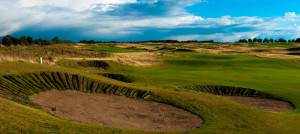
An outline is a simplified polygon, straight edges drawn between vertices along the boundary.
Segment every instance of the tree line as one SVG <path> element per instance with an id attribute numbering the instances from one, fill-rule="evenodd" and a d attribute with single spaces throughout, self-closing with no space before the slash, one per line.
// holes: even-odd
<path id="1" fill-rule="evenodd" d="M 59 37 L 54 37 L 52 40 L 48 41 L 50 40 L 45 40 L 40 38 L 36 40 L 35 40 L 30 36 L 23 36 L 19 38 L 14 37 L 10 35 L 7 35 L 3 37 L 2 42 L 0 42 L 1 45 L 1 43 L 6 46 L 17 45 L 26 45 L 24 46 L 31 45 L 46 45 L 57 44 L 72 43 L 72 41 L 66 40 L 60 40 Z"/>
<path id="2" fill-rule="evenodd" d="M 290 40 L 286 40 L 281 38 L 277 40 L 271 39 L 266 38 L 263 40 L 259 38 L 260 39 L 255 38 L 253 39 L 247 39 L 249 40 L 245 39 L 241 39 L 237 42 L 242 43 L 275 43 L 273 42 L 278 43 L 288 43 L 286 42 L 291 43 L 297 42 L 295 43 L 300 43 L 300 38 L 298 38 L 295 40 L 296 39 Z"/>

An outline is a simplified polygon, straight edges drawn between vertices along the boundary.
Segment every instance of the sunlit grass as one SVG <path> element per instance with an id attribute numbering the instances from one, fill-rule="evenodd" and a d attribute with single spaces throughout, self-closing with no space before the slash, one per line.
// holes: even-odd
<path id="1" fill-rule="evenodd" d="M 258 58 L 254 56 L 228 55 L 206 55 L 194 53 L 178 53 L 180 57 L 175 57 L 161 58 L 164 62 L 160 65 L 144 67 L 130 67 L 109 61 L 110 67 L 105 71 L 97 71 L 85 69 L 79 66 L 76 61 L 70 60 L 62 60 L 57 62 L 57 65 L 53 66 L 15 62 L 0 63 L 0 73 L 4 74 L 49 71 L 56 71 L 70 73 L 75 73 L 99 81 L 127 87 L 131 87 L 153 91 L 154 95 L 151 100 L 170 104 L 190 111 L 204 118 L 205 124 L 198 129 L 188 132 L 191 133 L 300 133 L 298 126 L 300 123 L 300 89 L 300 65 L 293 59 L 284 60 L 278 59 L 270 59 Z M 6 133 L 17 133 L 21 132 L 26 133 L 116 133 L 144 133 L 145 131 L 126 130 L 109 127 L 97 126 L 72 122 L 52 115 L 42 110 L 23 105 L 0 98 L 0 131 Z M 269 112 L 245 106 L 221 97 L 208 94 L 189 91 L 179 88 L 185 85 L 215 85 L 234 86 L 254 89 L 267 92 L 287 99 L 293 103 L 297 109 L 291 112 L 283 113 Z M 97 75 L 100 72 L 125 74 L 134 82 L 130 84 L 113 80 Z"/>

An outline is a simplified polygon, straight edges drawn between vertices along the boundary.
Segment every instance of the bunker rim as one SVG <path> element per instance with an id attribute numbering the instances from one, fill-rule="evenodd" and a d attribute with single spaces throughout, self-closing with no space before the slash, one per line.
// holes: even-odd
<path id="1" fill-rule="evenodd" d="M 184 86 L 179 88 L 183 89 L 193 91 L 201 92 L 210 94 L 222 96 L 227 97 L 240 97 L 263 98 L 261 99 L 265 98 L 266 99 L 275 100 L 287 103 L 287 104 L 291 105 L 292 109 L 295 110 L 296 108 L 296 106 L 290 101 L 282 97 L 276 96 L 269 93 L 263 92 L 258 90 L 247 88 L 238 87 L 228 86 L 209 85 L 208 85 L 195 85 L 191 86 Z"/>
<path id="2" fill-rule="evenodd" d="M 19 100 L 17 99 L 22 99 L 22 101 L 29 101 L 29 96 L 37 93 L 42 92 L 49 90 L 73 90 L 85 92 L 90 93 L 97 93 L 110 94 L 129 97 L 133 98 L 144 99 L 148 98 L 153 94 L 149 91 L 145 91 L 143 90 L 126 87 L 111 84 L 107 84 L 103 82 L 99 82 L 80 75 L 75 74 L 71 74 L 59 72 L 40 72 L 38 73 L 31 73 L 16 75 L 5 75 L 0 77 L 0 89 L 3 95 L 1 96 L 7 96 L 14 99 Z"/>

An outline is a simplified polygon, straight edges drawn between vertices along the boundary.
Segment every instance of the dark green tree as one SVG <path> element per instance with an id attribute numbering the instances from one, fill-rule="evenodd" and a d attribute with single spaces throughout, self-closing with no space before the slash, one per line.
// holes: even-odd
<path id="1" fill-rule="evenodd" d="M 280 42 L 286 43 L 287 41 L 284 39 L 281 38 L 277 41 Z"/>
<path id="2" fill-rule="evenodd" d="M 254 41 L 252 39 L 248 39 L 248 42 L 251 43 Z"/>
<path id="3" fill-rule="evenodd" d="M 300 38 L 297 38 L 295 41 L 295 42 L 300 43 Z"/>
<path id="4" fill-rule="evenodd" d="M 258 41 L 257 38 L 254 38 L 253 41 L 255 43 Z"/>
<path id="5" fill-rule="evenodd" d="M 2 44 L 6 46 L 10 46 L 13 45 L 12 36 L 8 35 L 7 35 L 5 36 L 4 36 L 2 40 Z"/>
<path id="6" fill-rule="evenodd" d="M 260 43 L 262 42 L 262 39 L 260 39 L 256 40 Z"/>
<path id="7" fill-rule="evenodd" d="M 274 41 L 274 39 L 270 39 L 269 42 L 273 43 Z"/>
<path id="8" fill-rule="evenodd" d="M 246 39 L 241 39 L 237 42 L 242 43 L 248 43 Z"/>
<path id="9" fill-rule="evenodd" d="M 29 43 L 26 36 L 22 36 L 21 38 L 20 36 L 20 44 L 23 45 L 29 45 Z"/>
<path id="10" fill-rule="evenodd" d="M 42 43 L 40 44 L 45 45 L 51 45 L 51 42 L 47 40 L 42 40 Z"/>
<path id="11" fill-rule="evenodd" d="M 34 41 L 32 37 L 30 35 L 29 37 L 28 35 L 27 40 L 29 44 L 30 45 L 34 44 Z"/>
<path id="12" fill-rule="evenodd" d="M 18 38 L 12 37 L 13 44 L 16 45 L 20 44 L 20 40 Z"/>
<path id="13" fill-rule="evenodd" d="M 60 41 L 59 37 L 55 37 L 50 41 L 55 44 L 59 44 L 60 42 Z"/>
<path id="14" fill-rule="evenodd" d="M 263 41 L 265 43 L 269 43 L 269 41 L 266 37 Z"/>

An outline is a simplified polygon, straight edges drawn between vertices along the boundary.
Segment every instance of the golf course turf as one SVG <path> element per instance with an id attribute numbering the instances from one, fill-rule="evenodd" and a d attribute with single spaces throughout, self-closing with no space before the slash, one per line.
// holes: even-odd
<path id="1" fill-rule="evenodd" d="M 182 133 L 168 131 L 160 132 L 131 129 L 124 129 L 106 126 L 93 125 L 75 122 L 65 119 L 61 116 L 49 113 L 34 103 L 30 98 L 31 95 L 52 90 L 74 90 L 89 93 L 100 93 L 100 95 L 110 94 L 132 99 L 153 102 L 157 102 L 166 104 L 194 114 L 203 119 L 203 124 L 193 129 L 185 129 L 186 133 L 299 133 L 300 115 L 299 111 L 300 101 L 300 66 L 297 59 L 275 59 L 259 58 L 254 56 L 242 55 L 222 55 L 200 54 L 192 52 L 175 52 L 179 56 L 171 57 L 163 57 L 159 59 L 163 61 L 160 65 L 129 67 L 115 62 L 107 61 L 108 66 L 104 69 L 94 70 L 87 69 L 92 65 L 99 64 L 89 61 L 61 60 L 55 65 L 43 65 L 21 62 L 4 62 L 0 63 L 0 108 L 1 131 L 5 133 L 80 133 Z M 205 86 L 218 85 L 225 87 L 240 87 L 255 90 L 254 93 L 239 90 L 235 95 L 251 97 L 261 97 L 271 99 L 282 100 L 291 103 L 294 109 L 287 112 L 277 112 L 262 110 L 244 105 L 223 97 L 222 94 L 203 92 L 182 87 L 192 87 L 195 85 L 201 85 Z M 124 82 L 110 79 L 100 75 L 105 73 L 110 74 L 115 74 L 130 75 L 131 84 Z M 82 64 L 77 64 L 80 62 L 85 62 Z"/>

